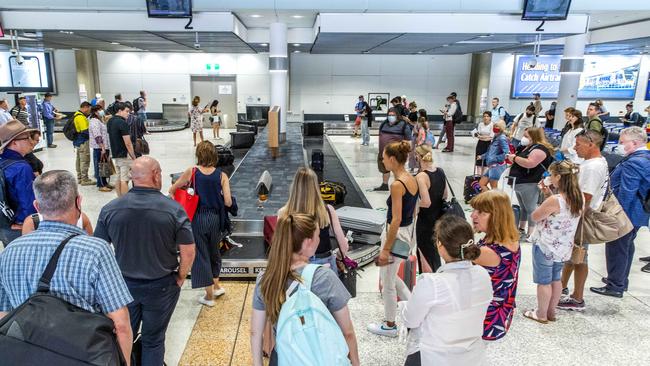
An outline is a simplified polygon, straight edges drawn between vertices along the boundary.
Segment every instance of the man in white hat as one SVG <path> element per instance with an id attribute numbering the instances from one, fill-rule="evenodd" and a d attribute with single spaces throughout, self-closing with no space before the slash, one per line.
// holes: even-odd
<path id="1" fill-rule="evenodd" d="M 36 213 L 33 203 L 35 199 L 33 188 L 34 175 L 32 169 L 24 157 L 33 150 L 30 133 L 38 130 L 28 128 L 18 120 L 12 120 L 0 126 L 0 151 L 0 173 L 4 179 L 4 186 L 0 187 L 0 239 L 5 246 L 21 235 L 22 224 L 26 217 Z"/>

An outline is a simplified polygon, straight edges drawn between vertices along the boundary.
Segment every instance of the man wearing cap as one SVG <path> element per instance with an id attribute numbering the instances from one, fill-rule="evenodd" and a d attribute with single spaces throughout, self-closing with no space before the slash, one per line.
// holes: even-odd
<path id="1" fill-rule="evenodd" d="M 9 110 L 8 103 L 6 99 L 0 99 L 0 125 L 2 125 L 9 121 L 13 119 L 13 118 L 9 112 Z"/>
<path id="2" fill-rule="evenodd" d="M 81 103 L 80 108 L 74 115 L 74 123 L 77 133 L 78 131 L 77 138 L 72 142 L 76 150 L 76 170 L 78 183 L 84 186 L 96 185 L 96 181 L 90 180 L 88 173 L 90 165 L 89 131 L 89 121 L 87 117 L 90 113 L 91 106 L 89 102 L 85 101 Z"/>
<path id="3" fill-rule="evenodd" d="M 17 120 L 24 124 L 25 126 L 29 127 L 29 113 L 26 106 L 27 104 L 25 96 L 20 96 L 18 102 L 18 104 L 12 108 L 10 112 L 12 117 Z"/>
<path id="4" fill-rule="evenodd" d="M 26 217 L 36 213 L 33 203 L 35 199 L 33 188 L 34 175 L 32 169 L 24 157 L 34 149 L 29 134 L 38 130 L 30 129 L 17 120 L 11 120 L 0 127 L 0 141 L 2 141 L 0 159 L 0 172 L 4 175 L 6 202 L 1 202 L 13 211 L 14 217 L 10 220 L 6 215 L 0 214 L 0 239 L 5 247 L 16 238 L 20 236 L 23 222 Z"/>
<path id="5" fill-rule="evenodd" d="M 56 148 L 58 145 L 53 144 L 54 122 L 56 109 L 51 103 L 52 98 L 52 94 L 46 92 L 42 106 L 42 111 L 44 122 L 46 129 L 46 136 L 47 144 L 48 148 Z"/>

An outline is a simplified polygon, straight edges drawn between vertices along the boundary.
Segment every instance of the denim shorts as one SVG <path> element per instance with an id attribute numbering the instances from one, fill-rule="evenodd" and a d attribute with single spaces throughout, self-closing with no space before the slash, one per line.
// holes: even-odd
<path id="1" fill-rule="evenodd" d="M 488 177 L 489 180 L 493 180 L 498 181 L 501 177 L 501 176 L 507 168 L 507 164 L 504 164 L 500 165 L 496 165 L 489 168 L 487 172 L 484 173 L 484 176 Z"/>
<path id="2" fill-rule="evenodd" d="M 563 262 L 555 262 L 551 259 L 547 258 L 538 245 L 532 245 L 533 271 L 533 282 L 539 285 L 549 285 L 551 282 L 560 281 L 563 266 Z"/>

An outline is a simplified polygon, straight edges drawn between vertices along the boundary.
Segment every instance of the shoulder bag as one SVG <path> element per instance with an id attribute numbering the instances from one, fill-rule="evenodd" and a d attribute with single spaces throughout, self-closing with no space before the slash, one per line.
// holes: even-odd
<path id="1" fill-rule="evenodd" d="M 196 166 L 192 170 L 192 174 L 190 180 L 190 184 L 186 187 L 177 189 L 174 195 L 174 200 L 178 202 L 182 206 L 186 212 L 190 221 L 192 221 L 199 203 L 199 197 L 195 190 L 195 180 Z"/>
<path id="2" fill-rule="evenodd" d="M 457 216 L 466 219 L 465 212 L 460 204 L 457 200 L 454 192 L 447 178 L 445 173 L 445 181 L 448 188 L 452 196 L 452 197 L 449 201 L 443 200 L 443 205 L 442 209 L 445 214 L 449 214 Z"/>

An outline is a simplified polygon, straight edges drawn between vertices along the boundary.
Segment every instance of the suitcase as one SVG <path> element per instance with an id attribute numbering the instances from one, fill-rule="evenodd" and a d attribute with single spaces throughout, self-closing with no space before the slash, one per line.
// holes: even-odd
<path id="1" fill-rule="evenodd" d="M 324 168 L 324 155 L 321 149 L 315 149 L 312 151 L 311 158 L 311 165 L 312 169 L 316 172 L 323 172 Z"/>
<path id="2" fill-rule="evenodd" d="M 217 167 L 223 167 L 227 166 L 235 164 L 234 163 L 234 156 L 231 149 L 222 145 L 216 145 L 215 147 L 218 157 Z"/>
<path id="3" fill-rule="evenodd" d="M 237 149 L 244 148 L 249 148 L 253 145 L 255 140 L 254 138 L 255 134 L 252 132 L 230 132 L 231 140 L 231 148 Z"/>
<path id="4" fill-rule="evenodd" d="M 237 125 L 236 123 L 236 131 L 239 132 L 253 132 L 256 136 L 258 132 L 258 129 L 256 125 L 238 123 Z"/>
<path id="5" fill-rule="evenodd" d="M 480 187 L 479 181 L 481 176 L 477 174 L 473 174 L 475 175 L 465 176 L 463 196 L 465 203 L 469 203 L 470 200 L 481 192 Z"/>
<path id="6" fill-rule="evenodd" d="M 506 183 L 511 186 L 511 191 L 510 198 L 511 200 L 514 217 L 514 221 L 516 226 L 519 227 L 519 223 L 521 218 L 521 210 L 520 205 L 519 205 L 517 200 L 514 199 L 515 193 L 516 177 L 510 176 L 505 176 L 504 178 Z"/>
<path id="7" fill-rule="evenodd" d="M 344 203 L 347 190 L 344 184 L 330 181 L 320 182 L 321 197 L 326 204 L 336 205 L 340 205 Z"/>
<path id="8" fill-rule="evenodd" d="M 407 260 L 403 260 L 400 264 L 397 274 L 399 278 L 403 280 L 409 290 L 412 291 L 416 284 L 417 270 L 417 257 L 414 255 L 410 255 Z M 380 294 L 383 289 L 383 285 L 380 278 L 378 281 L 379 288 Z M 398 296 L 398 301 L 402 300 Z"/>

